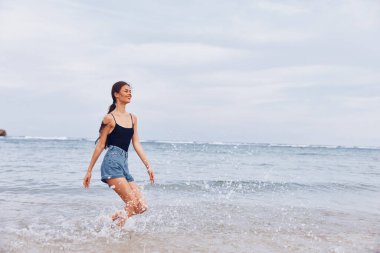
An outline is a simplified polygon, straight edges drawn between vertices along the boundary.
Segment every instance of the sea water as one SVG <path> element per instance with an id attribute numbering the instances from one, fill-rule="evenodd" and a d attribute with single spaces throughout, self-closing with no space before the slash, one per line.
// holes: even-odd
<path id="1" fill-rule="evenodd" d="M 0 139 L 0 252 L 375 252 L 380 252 L 380 148 L 366 147 L 303 146 L 239 143 L 211 143 L 148 141 L 142 143 L 145 152 L 155 172 L 156 182 L 151 186 L 146 170 L 131 145 L 129 159 L 129 168 L 149 205 L 149 210 L 144 214 L 132 217 L 122 229 L 114 226 L 109 215 L 123 208 L 123 203 L 113 190 L 100 181 L 100 165 L 105 152 L 101 156 L 93 170 L 90 189 L 83 189 L 82 181 L 94 148 L 94 140 L 62 138 L 6 137 Z"/>

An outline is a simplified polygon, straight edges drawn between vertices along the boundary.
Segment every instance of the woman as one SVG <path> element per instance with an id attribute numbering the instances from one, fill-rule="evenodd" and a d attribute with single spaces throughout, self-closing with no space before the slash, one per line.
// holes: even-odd
<path id="1" fill-rule="evenodd" d="M 109 107 L 109 113 L 104 117 L 99 130 L 100 134 L 83 182 L 84 187 L 88 188 L 90 184 L 92 170 L 98 158 L 104 149 L 108 147 L 108 150 L 104 157 L 101 167 L 101 181 L 105 183 L 117 193 L 126 204 L 124 209 L 128 217 L 123 216 L 123 211 L 115 213 L 112 217 L 113 221 L 118 220 L 118 225 L 123 226 L 127 218 L 137 214 L 141 214 L 147 210 L 147 206 L 143 200 L 140 191 L 128 169 L 128 149 L 131 141 L 136 152 L 146 167 L 150 178 L 150 182 L 154 184 L 154 174 L 140 143 L 137 131 L 137 118 L 136 116 L 126 112 L 126 106 L 131 100 L 132 95 L 130 85 L 124 81 L 119 81 L 112 86 L 111 95 L 114 103 Z"/>

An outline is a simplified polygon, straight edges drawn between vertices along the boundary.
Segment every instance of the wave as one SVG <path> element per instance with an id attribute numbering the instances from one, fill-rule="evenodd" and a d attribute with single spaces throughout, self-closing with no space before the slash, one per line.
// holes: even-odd
<path id="1" fill-rule="evenodd" d="M 303 144 L 292 144 L 270 143 L 263 143 L 241 142 L 225 142 L 219 141 L 207 142 L 195 141 L 191 141 L 161 140 L 143 140 L 140 142 L 149 143 L 174 144 L 183 144 L 206 145 L 212 145 L 235 146 L 246 146 L 267 147 L 271 147 L 300 148 L 309 148 L 332 149 L 369 149 L 380 150 L 380 146 L 355 146 L 333 145 L 325 145 Z"/>
<path id="2" fill-rule="evenodd" d="M 259 146 L 278 147 L 298 148 L 314 148 L 319 149 L 317 148 L 324 149 L 374 149 L 379 150 L 380 148 L 380 147 L 376 146 L 354 146 L 334 145 L 319 145 L 297 144 L 258 144 Z"/>
<path id="3" fill-rule="evenodd" d="M 148 143 L 154 143 L 171 144 L 198 144 L 197 142 L 193 141 L 177 141 L 161 140 L 141 140 L 141 142 Z"/>
<path id="4" fill-rule="evenodd" d="M 195 191 L 221 193 L 225 194 L 233 192 L 240 193 L 274 192 L 306 191 L 314 192 L 347 191 L 372 191 L 379 192 L 378 186 L 366 184 L 354 184 L 332 183 L 326 183 L 304 184 L 293 182 L 281 182 L 259 181 L 217 181 L 196 180 L 194 181 L 177 181 L 162 183 L 156 183 L 153 187 L 163 190 L 176 191 Z M 144 187 L 150 187 L 148 183 Z"/>
<path id="5" fill-rule="evenodd" d="M 380 186 L 360 183 L 354 184 L 356 183 L 321 183 L 305 184 L 293 182 L 282 182 L 260 181 L 238 181 L 216 180 L 191 180 L 187 181 L 180 181 L 156 182 L 153 186 L 147 181 L 137 181 L 136 183 L 141 186 L 147 191 L 182 192 L 186 193 L 228 195 L 235 193 L 242 194 L 276 193 L 287 193 L 299 191 L 312 193 L 313 192 L 319 193 L 322 192 L 332 193 L 341 192 L 353 192 L 357 193 L 362 192 L 366 193 L 371 192 L 380 192 Z M 80 186 L 52 184 L 38 184 L 36 185 L 17 185 L 0 187 L 0 192 L 23 192 L 27 191 L 34 194 L 49 194 L 53 191 L 58 194 L 73 194 L 84 189 Z M 91 187 L 93 188 L 105 189 L 104 186 L 94 186 Z"/>
<path id="6" fill-rule="evenodd" d="M 16 140 L 38 140 L 45 141 L 43 140 L 52 141 L 50 140 L 57 141 L 95 141 L 95 139 L 89 138 L 80 138 L 61 136 L 7 136 L 5 137 L 0 137 L 1 139 Z"/>
<path id="7" fill-rule="evenodd" d="M 2 138 L 17 140 L 68 140 L 68 137 L 62 136 L 55 136 L 51 137 L 41 136 L 7 136 Z"/>

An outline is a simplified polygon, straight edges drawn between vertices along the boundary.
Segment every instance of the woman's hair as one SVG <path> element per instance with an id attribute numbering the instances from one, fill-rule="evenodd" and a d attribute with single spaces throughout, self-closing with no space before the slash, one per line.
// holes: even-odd
<path id="1" fill-rule="evenodd" d="M 121 88 L 125 85 L 128 85 L 130 88 L 130 84 L 126 83 L 128 82 L 121 81 L 117 81 L 119 82 L 114 83 L 111 90 L 111 94 L 113 102 L 109 107 L 108 112 L 109 113 L 111 113 L 116 107 L 116 98 L 114 94 L 120 92 Z M 101 132 L 105 126 L 105 125 L 102 120 L 99 130 L 99 136 L 95 142 L 96 144 L 98 140 L 99 140 Z M 107 140 L 106 142 L 105 149 L 108 145 Z"/>

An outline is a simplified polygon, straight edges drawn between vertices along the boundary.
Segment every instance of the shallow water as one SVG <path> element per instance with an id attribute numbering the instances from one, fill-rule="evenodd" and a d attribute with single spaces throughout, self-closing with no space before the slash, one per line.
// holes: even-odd
<path id="1" fill-rule="evenodd" d="M 100 181 L 100 159 L 94 169 L 90 189 L 83 189 L 82 180 L 94 147 L 93 142 L 85 139 L 8 137 L 0 139 L 0 197 L 1 209 L 0 232 L 0 252 L 221 252 L 380 252 L 380 148 L 319 147 L 255 144 L 152 142 L 144 142 L 143 146 L 156 173 L 156 184 L 150 185 L 145 170 L 132 148 L 129 158 L 131 172 L 146 198 L 150 208 L 145 214 L 131 218 L 123 229 L 115 228 L 109 215 L 123 207 L 123 203 L 115 193 Z"/>

